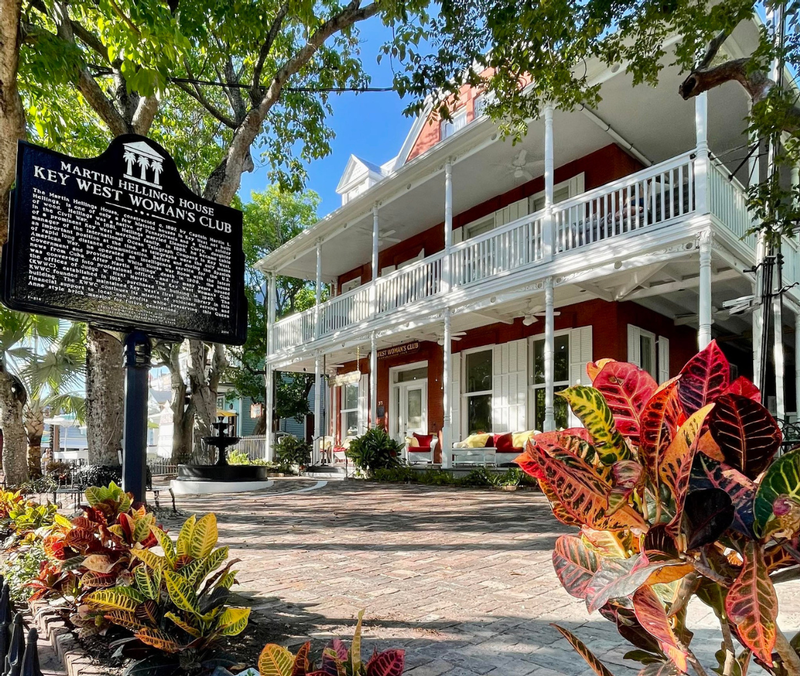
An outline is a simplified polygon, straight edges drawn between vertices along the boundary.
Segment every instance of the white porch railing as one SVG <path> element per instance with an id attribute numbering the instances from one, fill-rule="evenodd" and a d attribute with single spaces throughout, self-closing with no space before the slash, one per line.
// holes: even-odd
<path id="1" fill-rule="evenodd" d="M 319 306 L 320 335 L 329 335 L 347 327 L 361 322 L 367 319 L 370 313 L 369 294 L 369 285 L 362 285 L 343 294 L 330 299 Z"/>
<path id="2" fill-rule="evenodd" d="M 694 162 L 688 153 L 554 205 L 553 212 L 557 252 L 567 251 L 686 215 L 694 210 Z"/>
<path id="3" fill-rule="evenodd" d="M 384 313 L 437 295 L 441 292 L 442 272 L 442 263 L 445 257 L 445 253 L 441 252 L 406 267 L 395 271 L 386 276 L 379 279 L 377 286 L 377 313 Z"/>
<path id="4" fill-rule="evenodd" d="M 554 256 L 598 242 L 604 241 L 691 215 L 695 212 L 696 175 L 694 153 L 686 153 L 554 205 L 553 210 Z M 450 247 L 450 264 L 453 289 L 474 285 L 544 261 L 544 210 Z M 413 304 L 442 295 L 446 252 L 440 252 L 376 280 L 374 313 L 382 315 Z M 741 239 L 750 227 L 745 189 L 712 160 L 708 180 L 709 208 L 712 214 Z M 371 284 L 366 284 L 319 305 L 319 336 L 324 337 L 367 321 L 373 315 L 370 300 Z M 311 342 L 314 338 L 314 308 L 281 320 L 275 326 L 275 352 Z M 800 277 L 800 262 L 793 247 L 785 251 L 785 281 L 792 282 Z M 756 239 L 751 234 L 742 240 L 754 248 Z"/>
<path id="5" fill-rule="evenodd" d="M 540 211 L 458 244 L 451 248 L 451 263 L 453 286 L 465 286 L 484 281 L 499 274 L 508 272 L 542 260 L 543 256 L 542 228 L 544 212 Z"/>
<path id="6" fill-rule="evenodd" d="M 715 160 L 711 162 L 711 169 L 709 177 L 709 193 L 711 213 L 719 219 L 738 239 L 742 239 L 750 246 L 754 248 L 756 244 L 756 238 L 754 234 L 745 235 L 752 226 L 752 218 L 746 206 L 747 197 L 745 188 L 722 167 Z"/>
<path id="7" fill-rule="evenodd" d="M 297 313 L 292 315 L 281 320 L 275 324 L 274 329 L 275 336 L 274 349 L 279 351 L 310 342 L 314 339 L 314 314 L 313 309 Z"/>

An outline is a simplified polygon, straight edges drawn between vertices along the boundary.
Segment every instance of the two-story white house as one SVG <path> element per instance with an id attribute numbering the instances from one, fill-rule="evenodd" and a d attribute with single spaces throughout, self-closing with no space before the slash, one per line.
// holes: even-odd
<path id="1" fill-rule="evenodd" d="M 659 87 L 634 86 L 624 68 L 588 63 L 589 82 L 602 84 L 599 107 L 566 111 L 546 107 L 519 144 L 504 139 L 482 110 L 485 95 L 465 88 L 447 123 L 428 113 L 417 118 L 396 158 L 379 165 L 351 156 L 340 183 L 342 206 L 258 263 L 271 279 L 280 274 L 314 281 L 319 294 L 329 284 L 332 298 L 308 310 L 269 324 L 268 383 L 281 370 L 314 371 L 329 390 L 333 409 L 325 421 L 318 413 L 315 437 L 332 437 L 336 446 L 373 425 L 382 425 L 399 441 L 416 434 L 441 437 L 435 459 L 449 466 L 453 444 L 476 432 L 502 433 L 569 426 L 570 413 L 555 392 L 579 381 L 587 382 L 585 363 L 605 357 L 636 362 L 661 382 L 674 375 L 696 350 L 715 337 L 740 374 L 753 377 L 759 352 L 752 343 L 759 316 L 731 314 L 722 303 L 753 293 L 757 243 L 745 205 L 745 187 L 758 159 L 746 163 L 748 96 L 733 82 L 686 102 L 676 93 L 682 77 L 675 67 L 665 66 Z M 779 418 L 797 410 L 795 379 L 783 378 L 783 366 L 770 373 L 771 402 Z M 789 347 L 800 309 L 800 294 L 795 288 L 786 294 L 777 345 Z M 756 44 L 756 24 L 740 26 L 724 47 L 732 55 L 749 53 Z M 795 242 L 785 243 L 784 283 L 800 280 Z M 800 361 L 787 349 L 786 369 L 796 368 Z"/>

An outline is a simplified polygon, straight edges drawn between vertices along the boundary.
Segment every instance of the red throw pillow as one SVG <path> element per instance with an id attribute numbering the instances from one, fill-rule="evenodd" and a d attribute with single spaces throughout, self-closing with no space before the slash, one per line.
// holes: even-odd
<path id="1" fill-rule="evenodd" d="M 495 448 L 495 440 L 497 436 L 498 435 L 490 434 L 485 444 L 486 449 L 487 448 Z"/>
<path id="2" fill-rule="evenodd" d="M 498 453 L 512 453 L 516 450 L 513 446 L 513 437 L 512 433 L 508 433 L 495 436 L 495 448 Z"/>
<path id="3" fill-rule="evenodd" d="M 434 439 L 434 435 L 421 435 L 413 432 L 413 436 L 418 440 L 420 447 L 427 447 L 428 450 L 432 444 L 432 440 Z"/>

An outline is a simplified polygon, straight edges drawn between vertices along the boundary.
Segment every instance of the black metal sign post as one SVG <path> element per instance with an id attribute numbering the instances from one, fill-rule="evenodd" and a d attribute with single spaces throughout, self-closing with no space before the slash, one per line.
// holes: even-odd
<path id="1" fill-rule="evenodd" d="M 148 379 L 151 355 L 151 344 L 149 336 L 142 332 L 137 331 L 127 334 L 124 339 L 125 385 L 122 479 L 124 490 L 133 494 L 135 502 L 145 502 L 146 494 L 146 460 L 148 421 Z"/>
<path id="2" fill-rule="evenodd" d="M 115 138 L 101 157 L 86 159 L 75 158 L 24 142 L 18 144 L 16 187 L 13 193 L 8 242 L 3 247 L 0 301 L 11 309 L 90 323 L 96 327 L 122 333 L 125 337 L 125 411 L 123 451 L 123 485 L 139 502 L 145 498 L 148 384 L 151 339 L 180 340 L 187 337 L 215 343 L 239 345 L 245 342 L 247 325 L 242 242 L 242 212 L 198 197 L 184 184 L 172 158 L 161 146 L 146 137 L 126 135 Z"/>

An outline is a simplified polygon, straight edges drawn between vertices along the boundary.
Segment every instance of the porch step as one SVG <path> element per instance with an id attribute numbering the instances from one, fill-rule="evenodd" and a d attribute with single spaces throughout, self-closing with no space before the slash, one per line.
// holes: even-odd
<path id="1" fill-rule="evenodd" d="M 321 479 L 338 479 L 342 480 L 346 478 L 347 474 L 345 468 L 341 467 L 326 465 L 319 465 L 315 466 L 308 466 L 301 474 L 301 476 L 306 476 L 310 478 Z"/>

